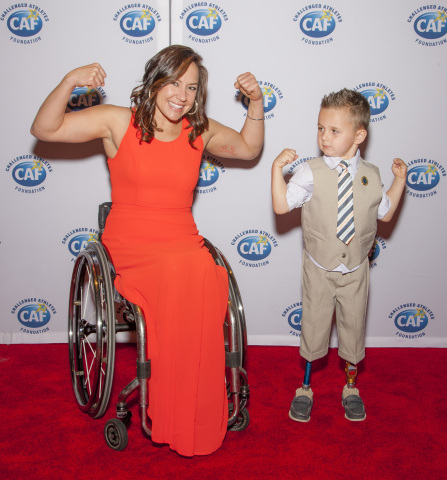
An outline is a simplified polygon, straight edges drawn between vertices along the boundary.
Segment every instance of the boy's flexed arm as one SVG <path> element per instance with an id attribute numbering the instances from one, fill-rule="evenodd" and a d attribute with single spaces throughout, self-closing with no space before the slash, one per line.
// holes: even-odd
<path id="1" fill-rule="evenodd" d="M 380 221 L 388 222 L 391 220 L 398 206 L 400 199 L 405 188 L 407 171 L 407 167 L 404 161 L 399 158 L 394 158 L 392 166 L 392 171 L 394 175 L 394 179 L 392 184 L 390 188 L 387 192 L 388 197 L 390 198 L 391 204 L 390 210 L 388 212 Z"/>
<path id="2" fill-rule="evenodd" d="M 283 167 L 288 164 L 291 164 L 298 157 L 295 150 L 291 149 L 284 149 L 273 162 L 272 169 L 272 183 L 271 187 L 272 191 L 272 197 L 273 209 L 276 214 L 283 214 L 289 212 L 289 206 L 287 200 L 287 185 L 284 179 L 283 172 Z"/>

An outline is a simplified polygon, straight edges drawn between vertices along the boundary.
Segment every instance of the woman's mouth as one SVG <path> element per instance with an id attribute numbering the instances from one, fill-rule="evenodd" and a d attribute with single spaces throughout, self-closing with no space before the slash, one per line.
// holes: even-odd
<path id="1" fill-rule="evenodd" d="M 168 101 L 169 106 L 175 110 L 180 110 L 184 108 L 184 106 L 183 105 L 179 105 L 174 103 L 170 101 Z"/>

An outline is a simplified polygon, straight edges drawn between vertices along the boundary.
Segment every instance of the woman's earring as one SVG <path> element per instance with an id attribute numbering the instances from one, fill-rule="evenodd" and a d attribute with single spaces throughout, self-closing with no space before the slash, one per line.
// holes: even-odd
<path id="1" fill-rule="evenodd" d="M 193 114 L 197 113 L 198 107 L 198 103 L 199 102 L 195 101 L 195 108 L 194 112 L 188 111 L 188 115 L 195 115 Z"/>

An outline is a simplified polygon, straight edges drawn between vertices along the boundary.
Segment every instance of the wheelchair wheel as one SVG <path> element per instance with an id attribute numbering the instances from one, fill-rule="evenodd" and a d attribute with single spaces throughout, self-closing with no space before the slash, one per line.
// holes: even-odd
<path id="1" fill-rule="evenodd" d="M 216 264 L 224 267 L 227 271 L 229 282 L 229 299 L 227 313 L 224 326 L 225 340 L 225 348 L 233 354 L 239 353 L 238 365 L 244 368 L 246 359 L 247 343 L 246 326 L 244 310 L 241 295 L 232 269 L 229 263 L 221 251 L 205 238 L 204 242 L 213 257 Z M 228 338 L 228 331 L 233 331 L 232 339 Z M 230 329 L 230 322 L 232 326 Z"/>
<path id="2" fill-rule="evenodd" d="M 69 302 L 68 331 L 69 352 L 72 384 L 76 400 L 81 410 L 94 418 L 100 418 L 104 413 L 109 401 L 114 369 L 115 351 L 115 318 L 112 281 L 110 273 L 110 265 L 106 251 L 102 244 L 91 242 L 78 256 L 73 271 L 71 283 Z"/>
<path id="3" fill-rule="evenodd" d="M 249 388 L 247 380 L 247 375 L 244 368 L 246 359 L 247 342 L 245 316 L 240 293 L 237 283 L 230 264 L 220 250 L 213 245 L 205 238 L 205 245 L 208 249 L 213 257 L 216 264 L 224 267 L 227 271 L 229 282 L 229 296 L 226 317 L 224 323 L 224 331 L 226 364 L 225 373 L 227 392 L 229 403 L 229 412 L 228 429 L 234 431 L 241 431 L 247 428 L 250 420 L 248 412 L 245 408 L 249 397 Z M 235 411 L 234 406 L 236 402 L 238 406 L 238 413 L 234 419 L 233 415 Z"/>
<path id="4" fill-rule="evenodd" d="M 237 417 L 236 423 L 235 423 L 228 429 L 231 431 L 242 431 L 246 429 L 248 427 L 250 420 L 249 412 L 245 409 L 246 408 L 242 409 Z M 229 407 L 229 415 L 231 415 L 233 411 L 234 407 L 230 402 Z"/>
<path id="5" fill-rule="evenodd" d="M 113 449 L 118 451 L 122 451 L 126 447 L 128 443 L 128 434 L 126 426 L 121 420 L 114 418 L 106 422 L 104 430 L 105 439 L 108 446 Z"/>

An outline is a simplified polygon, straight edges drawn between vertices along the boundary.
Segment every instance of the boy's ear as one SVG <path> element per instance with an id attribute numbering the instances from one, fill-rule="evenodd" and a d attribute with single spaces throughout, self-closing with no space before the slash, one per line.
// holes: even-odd
<path id="1" fill-rule="evenodd" d="M 367 131 L 365 129 L 361 128 L 359 129 L 358 129 L 355 135 L 355 143 L 356 145 L 360 145 L 365 139 L 367 135 Z"/>

